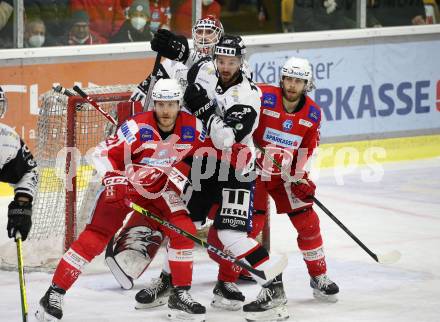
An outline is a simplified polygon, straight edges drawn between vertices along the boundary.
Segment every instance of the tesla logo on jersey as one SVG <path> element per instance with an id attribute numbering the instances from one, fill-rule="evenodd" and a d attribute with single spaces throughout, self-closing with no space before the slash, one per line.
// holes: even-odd
<path id="1" fill-rule="evenodd" d="M 314 122 L 318 122 L 320 115 L 320 110 L 319 110 L 314 106 L 310 106 L 308 117 Z"/>
<path id="2" fill-rule="evenodd" d="M 290 131 L 292 129 L 293 125 L 293 124 L 292 120 L 288 119 L 289 120 L 284 121 L 282 125 L 283 126 L 283 130 L 286 131 Z"/>
<path id="3" fill-rule="evenodd" d="M 262 99 L 261 99 L 263 107 L 274 108 L 276 104 L 276 96 L 275 94 L 267 93 L 263 93 Z"/>
<path id="4" fill-rule="evenodd" d="M 195 138 L 195 131 L 193 127 L 189 126 L 183 126 L 181 130 L 181 138 L 182 142 L 193 142 Z"/>

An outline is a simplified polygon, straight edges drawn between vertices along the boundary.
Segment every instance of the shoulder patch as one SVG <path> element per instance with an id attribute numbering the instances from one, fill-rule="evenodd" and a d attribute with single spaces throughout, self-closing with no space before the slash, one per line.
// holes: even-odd
<path id="1" fill-rule="evenodd" d="M 182 126 L 181 131 L 181 141 L 184 142 L 193 142 L 195 139 L 195 131 L 194 127 L 190 126 Z"/>
<path id="2" fill-rule="evenodd" d="M 261 100 L 262 107 L 274 108 L 276 105 L 277 98 L 275 94 L 269 93 L 263 93 Z"/>
<path id="3" fill-rule="evenodd" d="M 140 141 L 143 142 L 147 142 L 153 140 L 154 136 L 154 134 L 153 129 L 149 126 L 143 126 L 139 128 L 140 137 Z"/>
<path id="4" fill-rule="evenodd" d="M 320 111 L 317 107 L 313 106 L 311 106 L 309 107 L 308 118 L 310 119 L 315 123 L 319 121 L 321 112 Z"/>

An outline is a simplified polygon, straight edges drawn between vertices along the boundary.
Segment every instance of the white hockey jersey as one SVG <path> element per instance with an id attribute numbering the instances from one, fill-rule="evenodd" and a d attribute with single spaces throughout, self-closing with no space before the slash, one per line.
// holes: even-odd
<path id="1" fill-rule="evenodd" d="M 257 86 L 242 72 L 239 77 L 235 85 L 225 89 L 220 85 L 213 60 L 205 60 L 197 63 L 192 67 L 188 75 L 188 83 L 199 83 L 207 92 L 209 98 L 216 101 L 217 106 L 216 115 L 207 126 L 209 129 L 209 134 L 216 148 L 223 150 L 229 148 L 236 142 L 247 145 L 253 149 L 253 145 L 252 134 L 258 126 L 261 102 L 260 100 L 261 92 Z"/>
<path id="2" fill-rule="evenodd" d="M 36 170 L 36 163 L 26 144 L 22 141 L 17 133 L 10 127 L 4 124 L 0 123 L 0 181 L 14 185 L 14 190 L 15 194 L 20 193 L 33 197 L 37 188 L 38 178 Z"/>

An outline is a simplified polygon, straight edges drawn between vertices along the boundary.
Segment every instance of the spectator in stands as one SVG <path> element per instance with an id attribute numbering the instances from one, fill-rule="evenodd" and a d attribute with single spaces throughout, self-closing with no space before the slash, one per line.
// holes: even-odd
<path id="1" fill-rule="evenodd" d="M 26 18 L 29 19 L 37 18 L 42 19 L 46 27 L 46 45 L 61 45 L 63 42 L 63 38 L 68 30 L 70 18 L 69 0 L 24 0 L 24 5 Z"/>
<path id="2" fill-rule="evenodd" d="M 192 18 L 192 0 L 184 0 L 181 4 L 177 6 L 172 18 L 172 27 L 171 29 L 182 35 L 186 36 L 187 38 L 191 38 Z M 213 0 L 202 0 L 202 18 L 211 15 L 219 19 L 221 12 L 221 6 L 217 1 Z"/>
<path id="3" fill-rule="evenodd" d="M 372 5 L 368 13 L 376 17 L 382 26 L 393 26 L 416 25 L 422 25 L 426 23 L 426 15 L 423 0 L 409 0 L 405 1 L 385 0 L 370 0 Z"/>
<path id="4" fill-rule="evenodd" d="M 69 33 L 67 34 L 67 38 L 65 42 L 66 45 L 83 45 L 100 44 L 108 42 L 104 38 L 90 30 L 90 23 L 88 14 L 84 11 L 77 11 L 73 13 L 70 26 L 71 26 Z"/>
<path id="5" fill-rule="evenodd" d="M 294 8 L 293 19 L 294 27 L 295 31 L 311 31 L 356 28 L 356 20 L 349 17 L 349 13 L 345 8 L 344 3 L 343 5 L 344 0 L 296 0 Z M 356 2 L 354 2 L 354 7 Z"/>
<path id="6" fill-rule="evenodd" d="M 12 15 L 13 11 L 13 0 L 7 0 L 5 1 L 0 1 L 0 48 L 11 48 L 13 45 L 13 41 L 12 37 L 13 33 Z"/>
<path id="7" fill-rule="evenodd" d="M 150 3 L 150 9 L 151 17 L 150 28 L 153 33 L 160 29 L 170 29 L 171 21 L 171 17 L 170 0 L 151 0 Z"/>
<path id="8" fill-rule="evenodd" d="M 34 48 L 37 47 L 41 47 L 45 44 L 46 28 L 44 22 L 38 18 L 28 19 L 25 25 L 24 40 L 24 47 L 30 47 Z"/>
<path id="9" fill-rule="evenodd" d="M 111 38 L 111 42 L 126 42 L 145 41 L 149 41 L 153 38 L 149 27 L 150 15 L 150 6 L 148 0 L 135 0 L 130 7 L 128 13 L 128 19 L 124 23 L 121 28 L 116 35 Z"/>
<path id="10" fill-rule="evenodd" d="M 284 33 L 292 32 L 294 31 L 293 22 L 293 20 L 294 0 L 281 0 L 281 18 L 282 28 Z"/>
<path id="11" fill-rule="evenodd" d="M 0 1 L 0 30 L 2 30 L 5 26 L 9 19 L 12 15 L 13 11 L 13 4 L 12 0 L 7 0 L 9 1 Z"/>
<path id="12" fill-rule="evenodd" d="M 70 0 L 72 12 L 82 10 L 86 11 L 90 19 L 90 30 L 99 35 L 107 41 L 115 34 L 117 33 L 125 20 L 124 11 L 122 6 L 120 0 Z"/>

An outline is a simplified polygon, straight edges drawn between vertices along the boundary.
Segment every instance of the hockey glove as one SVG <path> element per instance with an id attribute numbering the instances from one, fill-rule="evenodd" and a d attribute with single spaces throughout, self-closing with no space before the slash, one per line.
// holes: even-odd
<path id="1" fill-rule="evenodd" d="M 113 172 L 107 172 L 103 178 L 102 183 L 105 189 L 103 193 L 104 193 L 104 198 L 107 203 L 119 203 L 120 206 L 125 206 L 124 199 L 127 195 L 129 191 L 128 186 L 128 179 L 125 177 Z"/>
<path id="2" fill-rule="evenodd" d="M 198 83 L 194 83 L 187 86 L 184 96 L 184 100 L 187 108 L 191 111 L 192 114 L 204 122 L 207 127 L 210 117 L 215 114 L 216 104 L 210 100 L 205 89 Z"/>
<path id="3" fill-rule="evenodd" d="M 313 197 L 315 194 L 316 186 L 311 180 L 304 178 L 295 183 L 292 184 L 292 189 L 291 187 L 292 192 L 295 197 L 295 198 L 299 199 L 304 202 L 310 202 L 310 197 Z"/>
<path id="4" fill-rule="evenodd" d="M 32 199 L 29 197 L 24 197 L 16 195 L 13 201 L 9 204 L 8 209 L 8 218 L 7 229 L 9 238 L 15 238 L 17 232 L 20 232 L 23 241 L 25 241 L 31 228 L 32 224 L 31 216 L 32 214 Z"/>
<path id="5" fill-rule="evenodd" d="M 188 41 L 185 37 L 180 35 L 176 35 L 168 30 L 164 29 L 159 29 L 151 41 L 151 49 L 155 51 L 162 56 L 170 59 L 184 63 L 188 59 L 190 50 L 189 49 Z"/>

